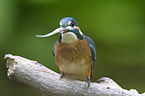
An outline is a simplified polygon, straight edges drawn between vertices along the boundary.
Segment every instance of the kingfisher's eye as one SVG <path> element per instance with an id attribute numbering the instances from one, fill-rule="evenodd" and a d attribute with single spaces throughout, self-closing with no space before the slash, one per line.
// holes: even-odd
<path id="1" fill-rule="evenodd" d="M 71 24 L 72 28 L 74 25 L 73 21 Z"/>
<path id="2" fill-rule="evenodd" d="M 74 22 L 70 21 L 67 23 L 68 25 L 73 27 L 75 25 Z"/>

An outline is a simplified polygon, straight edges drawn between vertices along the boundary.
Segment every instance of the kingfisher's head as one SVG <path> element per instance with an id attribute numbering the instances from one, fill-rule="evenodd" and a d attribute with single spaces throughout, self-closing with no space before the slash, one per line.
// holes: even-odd
<path id="1" fill-rule="evenodd" d="M 57 33 L 59 33 L 58 41 L 60 42 L 67 43 L 72 43 L 80 39 L 83 39 L 83 35 L 75 20 L 73 18 L 69 17 L 66 17 L 62 19 L 59 24 L 60 24 L 60 28 L 58 28 L 52 32 L 48 34 L 44 35 L 37 35 L 37 37 L 47 37 Z"/>
<path id="2" fill-rule="evenodd" d="M 78 40 L 79 39 L 83 39 L 82 35 L 83 35 L 81 31 L 80 30 L 80 29 L 77 25 L 76 21 L 72 18 L 70 17 L 65 17 L 67 18 L 62 18 L 64 19 L 60 20 L 60 27 L 63 28 L 64 28 L 64 30 L 60 32 L 58 39 L 59 42 L 70 43 L 72 43 Z"/>
<path id="3" fill-rule="evenodd" d="M 60 27 L 64 27 L 71 26 L 72 27 L 77 26 L 77 24 L 75 20 L 73 18 L 69 17 L 66 17 L 61 20 L 60 21 Z"/>

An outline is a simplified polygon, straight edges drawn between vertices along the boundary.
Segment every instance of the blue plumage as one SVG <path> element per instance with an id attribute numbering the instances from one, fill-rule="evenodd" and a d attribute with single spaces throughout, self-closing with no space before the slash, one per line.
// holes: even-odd
<path id="1" fill-rule="evenodd" d="M 92 61 L 92 64 L 91 69 L 92 69 L 91 72 L 92 70 L 91 77 L 92 77 L 93 72 L 96 59 L 96 54 L 95 45 L 93 41 L 90 37 L 83 35 L 84 39 L 86 39 L 86 40 L 88 44 L 88 46 L 90 46 L 91 57 L 90 57 Z"/>

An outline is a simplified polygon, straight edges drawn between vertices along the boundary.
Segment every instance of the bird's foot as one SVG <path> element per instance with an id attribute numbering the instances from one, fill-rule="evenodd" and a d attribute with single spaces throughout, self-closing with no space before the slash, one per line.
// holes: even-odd
<path id="1" fill-rule="evenodd" d="M 60 76 L 60 80 L 64 77 L 64 73 L 61 73 Z"/>
<path id="2" fill-rule="evenodd" d="M 90 77 L 88 77 L 87 80 L 87 84 L 85 84 L 85 89 L 87 90 L 90 86 Z"/>

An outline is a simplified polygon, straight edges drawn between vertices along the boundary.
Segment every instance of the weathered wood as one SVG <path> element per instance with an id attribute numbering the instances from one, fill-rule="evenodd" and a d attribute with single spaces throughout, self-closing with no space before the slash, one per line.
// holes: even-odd
<path id="1" fill-rule="evenodd" d="M 41 64 L 40 64 L 36 61 L 29 60 L 25 58 L 18 56 L 14 56 L 10 54 L 6 54 L 4 58 L 6 59 L 7 63 L 6 65 L 8 69 L 8 76 L 10 79 L 14 79 L 26 84 L 36 89 L 41 92 L 42 96 L 145 96 L 145 93 L 141 94 L 138 93 L 135 89 L 127 90 L 123 89 L 116 83 L 111 79 L 106 77 L 99 79 L 100 83 L 92 82 L 90 88 L 86 90 L 84 87 L 85 87 L 86 82 L 72 79 L 64 77 L 64 78 L 60 80 L 60 74 L 57 73 L 47 68 Z"/>

